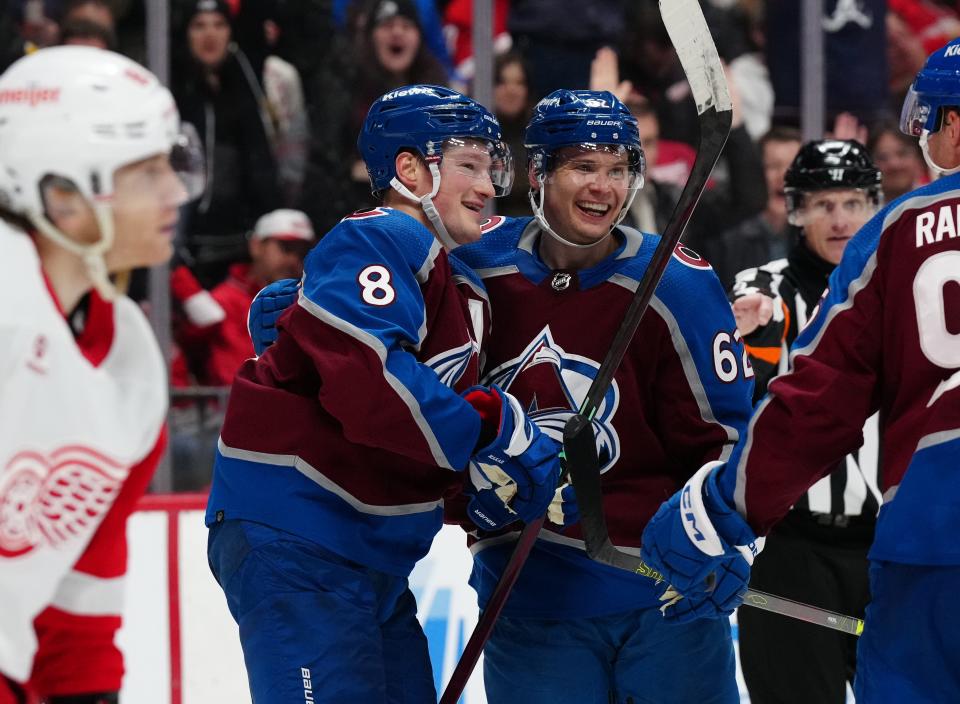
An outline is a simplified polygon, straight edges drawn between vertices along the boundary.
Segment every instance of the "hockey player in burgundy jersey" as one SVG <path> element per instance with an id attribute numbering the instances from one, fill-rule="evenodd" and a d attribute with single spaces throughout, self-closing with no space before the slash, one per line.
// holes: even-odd
<path id="1" fill-rule="evenodd" d="M 0 293 L 6 304 L 0 308 L 0 655 L 0 703 L 104 704 L 117 702 L 123 671 L 122 657 L 113 640 L 121 620 L 127 553 L 125 521 L 146 489 L 164 447 L 167 388 L 163 357 L 140 307 L 116 290 L 109 275 L 132 268 L 160 264 L 169 259 L 180 206 L 199 190 L 202 153 L 181 131 L 173 97 L 152 74 L 124 56 L 89 47 L 59 47 L 41 50 L 14 63 L 0 78 Z M 182 180 L 172 167 L 177 164 L 189 167 Z"/>
<path id="2" fill-rule="evenodd" d="M 643 181 L 644 160 L 635 120 L 618 99 L 608 92 L 559 90 L 541 100 L 526 131 L 533 218 L 491 220 L 481 241 L 461 248 L 455 254 L 479 273 L 489 293 L 494 323 L 484 366 L 483 381 L 509 390 L 544 431 L 560 439 L 565 422 L 575 414 L 608 349 L 660 237 L 617 225 Z M 539 537 L 485 649 L 484 679 L 490 704 L 657 701 L 661 702 L 738 702 L 729 624 L 719 621 L 664 625 L 657 600 L 665 585 L 591 561 L 584 552 L 571 487 L 560 488 L 548 516 L 555 524 Z M 750 414 L 751 371 L 723 290 L 710 265 L 681 245 L 676 251 L 593 423 L 603 475 L 604 509 L 614 544 L 637 552 L 643 527 L 662 501 L 706 461 L 726 458 Z M 484 607 L 519 534 L 484 535 L 472 545 L 475 561 L 472 582 Z M 690 658 L 696 658 L 696 676 L 690 676 Z"/>
<path id="3" fill-rule="evenodd" d="M 466 491 L 471 497 L 467 512 L 482 526 L 493 528 L 544 514 L 559 477 L 559 445 L 532 425 L 514 398 L 501 390 L 477 387 L 480 351 L 490 324 L 483 284 L 461 264 L 456 270 L 446 251 L 481 237 L 481 209 L 489 198 L 509 192 L 513 168 L 496 120 L 484 107 L 452 90 L 435 86 L 410 86 L 386 93 L 372 105 L 358 142 L 375 193 L 383 195 L 384 206 L 353 214 L 334 227 L 307 256 L 299 300 L 278 319 L 278 339 L 260 359 L 246 361 L 235 379 L 220 440 L 207 512 L 210 563 L 238 623 L 252 695 L 259 704 L 302 701 L 308 689 L 310 701 L 379 703 L 436 701 L 429 656 L 406 578 L 441 527 L 444 495 Z"/>
<path id="4" fill-rule="evenodd" d="M 685 595 L 704 591 L 705 577 L 743 563 L 756 536 L 766 534 L 806 489 L 827 472 L 836 460 L 860 445 L 863 421 L 878 409 L 881 417 L 883 502 L 871 551 L 871 600 L 858 649 L 858 670 L 854 687 L 858 703 L 960 701 L 960 610 L 956 603 L 956 585 L 960 579 L 960 555 L 956 535 L 960 522 L 960 478 L 957 455 L 960 432 L 960 250 L 960 40 L 955 40 L 930 56 L 907 94 L 900 129 L 919 138 L 927 163 L 943 177 L 890 203 L 871 219 L 847 246 L 817 313 L 792 346 L 789 372 L 774 380 L 752 419 L 748 433 L 727 461 L 703 467 L 685 488 L 662 506 L 643 534 L 643 557 Z"/>
<path id="5" fill-rule="evenodd" d="M 854 140 L 815 140 L 804 144 L 786 172 L 784 180 L 789 221 L 800 228 L 800 238 L 787 257 L 738 273 L 731 295 L 737 324 L 747 346 L 755 373 L 754 399 L 761 399 L 771 378 L 788 369 L 788 350 L 818 303 L 848 241 L 875 213 L 881 201 L 881 175 L 862 145 Z M 767 537 L 764 550 L 752 567 L 751 588 L 862 618 L 869 598 L 867 551 L 872 541 L 881 498 L 878 487 L 878 446 L 877 417 L 872 415 L 863 428 L 864 445 L 838 461 L 830 473 L 811 488 Z M 857 637 L 755 609 L 743 609 L 738 616 L 741 667 L 752 704 L 816 702 L 842 704 L 846 701 L 847 683 L 854 680 Z M 782 683 L 789 681 L 794 685 L 786 692 Z"/>
<path id="6" fill-rule="evenodd" d="M 559 438 L 594 377 L 659 238 L 617 225 L 643 178 L 643 158 L 635 120 L 611 93 L 590 91 L 557 91 L 540 103 L 527 135 L 531 148 L 532 206 L 537 218 L 493 218 L 485 224 L 482 241 L 459 248 L 452 259 L 467 262 L 485 281 L 493 310 L 493 329 L 486 351 L 484 381 L 511 390 L 543 432 Z M 730 628 L 725 622 L 663 625 L 658 611 L 663 584 L 595 563 L 585 555 L 576 524 L 578 508 L 570 485 L 558 489 L 547 516 L 557 525 L 543 534 L 526 564 L 485 651 L 484 679 L 490 704 L 630 701 L 685 702 L 737 702 Z M 678 248 L 594 425 L 604 474 L 605 510 L 614 542 L 635 551 L 644 524 L 660 503 L 706 459 L 726 457 L 750 414 L 751 371 L 720 284 L 707 263 L 685 247 Z M 482 607 L 489 596 L 518 534 L 490 533 L 474 543 L 475 567 L 472 579 Z M 273 316 L 295 296 L 294 282 L 277 282 L 260 293 L 251 308 L 250 329 L 258 351 L 273 341 Z M 686 676 L 687 658 L 697 656 L 698 678 Z M 455 503 L 447 518 L 457 519 Z"/>

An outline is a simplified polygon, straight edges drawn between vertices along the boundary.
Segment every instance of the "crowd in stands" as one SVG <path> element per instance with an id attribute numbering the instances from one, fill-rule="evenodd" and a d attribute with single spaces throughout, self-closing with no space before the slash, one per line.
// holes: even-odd
<path id="1" fill-rule="evenodd" d="M 244 331 L 245 303 L 261 285 L 297 274 L 309 245 L 348 212 L 373 205 L 366 171 L 356 149 L 356 137 L 371 101 L 386 91 L 410 83 L 443 84 L 469 92 L 474 71 L 472 55 L 472 4 L 470 0 L 170 0 L 170 86 L 184 120 L 192 124 L 205 148 L 207 182 L 202 196 L 188 205 L 181 221 L 171 285 L 175 306 L 174 385 L 226 386 L 239 360 L 252 353 Z M 646 180 L 625 223 L 649 232 L 663 229 L 695 157 L 698 133 L 692 96 L 654 0 L 493 0 L 494 110 L 517 160 L 519 177 L 511 196 L 496 203 L 501 214 L 529 215 L 522 132 L 535 101 L 558 87 L 614 90 L 638 118 L 647 161 Z M 683 241 L 710 261 L 727 288 L 737 272 L 786 255 L 797 235 L 784 210 L 783 174 L 800 147 L 800 2 L 755 0 L 701 0 L 728 74 L 734 105 L 734 130 Z M 895 118 L 904 93 L 928 52 L 960 33 L 960 3 L 955 0 L 828 0 L 825 4 L 827 135 L 864 141 L 883 176 L 884 196 L 891 200 L 929 178 L 916 142 L 899 133 Z M 9 0 L 0 11 L 0 71 L 25 53 L 63 42 L 117 50 L 145 62 L 145 2 L 134 0 Z"/>

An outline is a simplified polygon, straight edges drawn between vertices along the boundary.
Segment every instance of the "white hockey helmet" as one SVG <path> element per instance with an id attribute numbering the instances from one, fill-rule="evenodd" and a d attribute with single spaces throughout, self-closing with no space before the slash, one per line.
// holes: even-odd
<path id="1" fill-rule="evenodd" d="M 84 46 L 62 46 L 40 50 L 15 62 L 0 77 L 0 207 L 28 219 L 41 233 L 82 257 L 90 270 L 95 286 L 108 297 L 114 295 L 102 257 L 113 243 L 113 222 L 110 204 L 114 191 L 113 175 L 118 168 L 158 154 L 169 154 L 191 197 L 203 189 L 202 157 L 194 131 L 181 131 L 178 111 L 171 94 L 152 73 L 128 58 L 112 52 Z M 41 180 L 52 175 L 69 181 L 90 202 L 96 214 L 101 234 L 99 242 L 83 245 L 63 235 L 45 216 Z"/>

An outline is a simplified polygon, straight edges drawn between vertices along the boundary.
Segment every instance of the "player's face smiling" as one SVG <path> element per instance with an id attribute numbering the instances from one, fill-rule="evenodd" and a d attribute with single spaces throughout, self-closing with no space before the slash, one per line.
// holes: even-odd
<path id="1" fill-rule="evenodd" d="M 478 240 L 481 235 L 481 224 L 485 218 L 481 211 L 488 200 L 494 196 L 494 189 L 489 173 L 491 159 L 485 148 L 469 144 L 445 149 L 441 169 L 441 184 L 434 201 L 445 227 L 453 240 L 459 244 L 465 244 Z"/>
<path id="2" fill-rule="evenodd" d="M 577 244 L 588 244 L 603 238 L 608 234 L 625 201 L 629 177 L 628 164 L 624 156 L 609 152 L 576 150 L 560 157 L 561 161 L 548 177 L 545 185 L 544 204 L 544 213 L 552 228 L 563 237 Z"/>

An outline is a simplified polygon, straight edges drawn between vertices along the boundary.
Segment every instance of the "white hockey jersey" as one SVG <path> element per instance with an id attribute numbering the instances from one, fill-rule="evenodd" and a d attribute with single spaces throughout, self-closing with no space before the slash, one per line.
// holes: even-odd
<path id="1" fill-rule="evenodd" d="M 17 681 L 27 681 L 37 644 L 32 620 L 51 603 L 72 612 L 94 614 L 115 598 L 116 584 L 71 572 L 132 470 L 156 447 L 165 419 L 167 396 L 164 362 L 151 329 L 137 305 L 124 296 L 109 304 L 93 293 L 84 332 L 77 341 L 43 275 L 32 239 L 0 222 L 0 486 L 0 671 Z"/>

